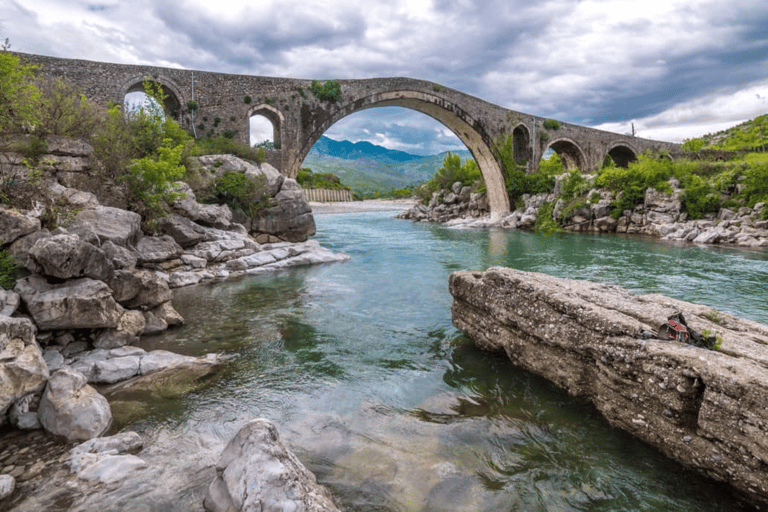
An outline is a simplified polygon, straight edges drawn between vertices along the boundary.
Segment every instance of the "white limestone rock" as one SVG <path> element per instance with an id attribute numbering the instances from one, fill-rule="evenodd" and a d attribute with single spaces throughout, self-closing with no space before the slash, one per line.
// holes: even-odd
<path id="1" fill-rule="evenodd" d="M 51 375 L 39 407 L 38 415 L 41 423 L 47 431 L 65 438 L 69 441 L 84 441 L 101 435 L 109 428 L 112 418 L 111 410 L 108 401 L 92 387 L 88 385 L 86 377 L 78 371 L 66 367 L 56 371 Z"/>
<path id="2" fill-rule="evenodd" d="M 205 509 L 212 512 L 272 510 L 300 512 L 335 512 L 340 510 L 329 491 L 317 483 L 315 476 L 307 470 L 294 454 L 285 447 L 274 425 L 266 419 L 255 419 L 246 424 L 229 443 L 222 453 L 216 467 L 216 475 L 210 486 L 204 502 Z"/>

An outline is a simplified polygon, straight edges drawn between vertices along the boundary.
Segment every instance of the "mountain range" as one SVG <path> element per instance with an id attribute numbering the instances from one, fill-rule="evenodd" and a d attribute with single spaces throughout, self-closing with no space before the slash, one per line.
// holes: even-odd
<path id="1" fill-rule="evenodd" d="M 336 175 L 355 192 L 364 196 L 380 192 L 385 192 L 423 183 L 431 179 L 443 163 L 447 152 L 429 156 L 420 156 L 397 150 L 393 150 L 367 142 L 338 141 L 322 136 L 312 148 L 302 165 L 316 173 L 331 173 Z M 468 150 L 450 152 L 459 156 L 464 160 L 472 157 Z"/>

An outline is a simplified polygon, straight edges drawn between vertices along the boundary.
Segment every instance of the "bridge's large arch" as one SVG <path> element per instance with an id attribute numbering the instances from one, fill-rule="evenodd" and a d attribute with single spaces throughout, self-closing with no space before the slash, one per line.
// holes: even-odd
<path id="1" fill-rule="evenodd" d="M 557 153 L 562 163 L 564 170 L 569 172 L 578 169 L 584 172 L 588 170 L 586 156 L 580 146 L 573 140 L 566 138 L 561 138 L 555 140 L 547 146 Z"/>
<path id="2" fill-rule="evenodd" d="M 117 104 L 122 105 L 127 95 L 134 92 L 144 92 L 144 82 L 147 80 L 152 83 L 160 85 L 165 96 L 164 107 L 165 115 L 175 119 L 179 119 L 182 112 L 182 101 L 183 97 L 179 89 L 168 77 L 145 76 L 135 76 L 123 83 L 119 90 L 116 100 Z"/>
<path id="3" fill-rule="evenodd" d="M 506 191 L 503 172 L 492 152 L 489 136 L 482 132 L 481 124 L 456 105 L 437 96 L 422 91 L 406 90 L 394 90 L 351 99 L 336 110 L 315 128 L 304 143 L 299 155 L 298 166 L 303 161 L 316 141 L 334 124 L 345 117 L 365 109 L 389 106 L 404 107 L 426 114 L 441 123 L 453 132 L 469 150 L 481 170 L 486 186 L 492 216 L 497 216 L 509 211 L 509 201 Z M 293 172 L 299 172 L 297 167 Z"/>
<path id="4" fill-rule="evenodd" d="M 607 155 L 611 157 L 617 167 L 628 168 L 629 163 L 637 160 L 637 151 L 628 144 L 624 143 L 616 143 L 608 150 Z"/>

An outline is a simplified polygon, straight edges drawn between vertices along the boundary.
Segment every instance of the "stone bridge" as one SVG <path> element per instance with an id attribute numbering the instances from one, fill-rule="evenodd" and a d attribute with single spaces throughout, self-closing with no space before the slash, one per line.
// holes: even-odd
<path id="1" fill-rule="evenodd" d="M 609 154 L 619 166 L 625 166 L 644 151 L 668 150 L 671 156 L 682 154 L 679 145 L 618 134 L 560 122 L 510 110 L 464 93 L 430 82 L 407 78 L 382 78 L 351 80 L 338 80 L 342 94 L 337 101 L 321 101 L 310 91 L 312 80 L 227 74 L 193 70 L 66 59 L 27 54 L 17 55 L 41 67 L 45 76 L 65 78 L 82 88 L 87 97 L 102 104 L 113 102 L 122 105 L 128 92 L 143 91 L 144 79 L 160 84 L 167 95 L 165 110 L 196 136 L 228 135 L 249 143 L 251 116 L 261 115 L 273 125 L 275 149 L 267 151 L 267 161 L 291 177 L 295 177 L 304 159 L 317 140 L 336 122 L 361 110 L 385 106 L 405 107 L 428 115 L 445 125 L 464 143 L 477 162 L 485 180 L 492 216 L 510 211 L 502 166 L 493 149 L 511 137 L 516 160 L 530 172 L 537 172 L 542 154 L 550 148 L 558 154 L 567 170 L 578 169 L 587 172 L 597 169 Z"/>

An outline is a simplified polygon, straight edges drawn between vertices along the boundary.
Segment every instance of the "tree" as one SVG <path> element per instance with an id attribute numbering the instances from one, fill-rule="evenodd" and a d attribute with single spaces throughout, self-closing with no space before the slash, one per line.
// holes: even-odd
<path id="1" fill-rule="evenodd" d="M 40 92 L 34 83 L 36 67 L 22 63 L 19 57 L 3 51 L 0 54 L 0 133 L 7 133 L 15 131 L 19 131 L 23 128 L 33 129 L 39 118 L 39 112 Z"/>

